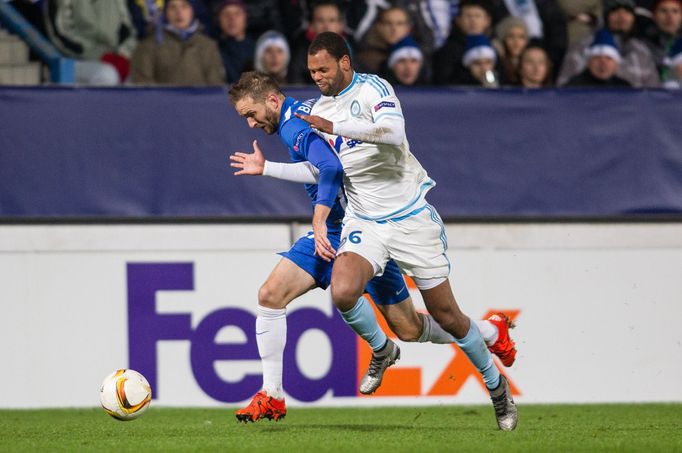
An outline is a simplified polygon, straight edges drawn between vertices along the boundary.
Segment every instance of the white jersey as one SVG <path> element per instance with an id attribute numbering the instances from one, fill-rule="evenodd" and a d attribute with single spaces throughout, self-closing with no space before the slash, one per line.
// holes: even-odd
<path id="1" fill-rule="evenodd" d="M 417 159 L 411 154 L 404 130 L 404 120 L 400 104 L 391 85 L 376 75 L 354 73 L 352 83 L 336 96 L 321 96 L 310 113 L 334 122 L 334 134 L 318 133 L 327 140 L 338 153 L 344 169 L 344 184 L 348 202 L 347 215 L 366 220 L 381 221 L 408 215 L 426 204 L 425 193 L 435 185 Z M 402 143 L 396 145 L 371 143 L 343 136 L 343 131 L 354 130 L 365 131 L 375 129 L 376 136 L 368 138 L 373 141 L 382 141 L 380 123 L 391 121 L 391 127 L 400 129 Z"/>

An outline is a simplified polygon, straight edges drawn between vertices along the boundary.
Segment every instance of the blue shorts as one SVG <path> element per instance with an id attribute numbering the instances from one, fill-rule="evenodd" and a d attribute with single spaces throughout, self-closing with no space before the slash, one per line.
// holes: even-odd
<path id="1" fill-rule="evenodd" d="M 333 262 L 328 262 L 315 255 L 313 231 L 297 240 L 295 244 L 286 252 L 277 253 L 288 259 L 312 276 L 318 287 L 325 289 L 330 285 Z M 409 297 L 409 291 L 399 268 L 395 262 L 391 260 L 387 264 L 383 274 L 369 281 L 365 290 L 377 305 L 389 305 L 401 302 Z M 333 248 L 338 249 L 341 233 L 341 229 L 335 230 L 329 229 L 328 238 Z"/>

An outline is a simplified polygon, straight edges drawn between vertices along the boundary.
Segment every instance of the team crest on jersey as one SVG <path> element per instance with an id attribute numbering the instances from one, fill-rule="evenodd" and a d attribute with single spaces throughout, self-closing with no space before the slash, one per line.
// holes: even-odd
<path id="1" fill-rule="evenodd" d="M 384 107 L 391 108 L 395 108 L 395 102 L 383 101 L 378 104 L 374 106 L 374 111 L 376 112 L 378 111 Z"/>
<path id="2" fill-rule="evenodd" d="M 354 100 L 351 105 L 351 115 L 356 117 L 360 115 L 361 110 L 359 102 L 356 100 Z"/>

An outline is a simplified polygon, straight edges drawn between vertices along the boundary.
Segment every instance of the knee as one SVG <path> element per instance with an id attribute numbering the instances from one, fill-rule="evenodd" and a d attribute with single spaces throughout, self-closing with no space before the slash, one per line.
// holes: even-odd
<path id="1" fill-rule="evenodd" d="M 362 289 L 358 290 L 355 286 L 345 281 L 332 281 L 331 288 L 331 293 L 333 302 L 336 308 L 344 312 L 352 309 L 359 298 L 362 294 Z"/>
<path id="2" fill-rule="evenodd" d="M 286 306 L 281 298 L 272 287 L 272 286 L 266 283 L 259 289 L 258 294 L 258 304 L 261 306 L 272 309 L 280 309 Z"/>

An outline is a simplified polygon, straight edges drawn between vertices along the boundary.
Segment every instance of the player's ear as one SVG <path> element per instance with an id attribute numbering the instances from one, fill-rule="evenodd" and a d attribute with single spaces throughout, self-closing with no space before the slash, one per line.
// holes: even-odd
<path id="1" fill-rule="evenodd" d="M 339 62 L 342 70 L 346 72 L 351 70 L 351 61 L 349 56 L 347 55 L 343 55 L 345 56 L 342 56 Z"/>
<path id="2" fill-rule="evenodd" d="M 279 101 L 279 97 L 274 93 L 269 93 L 266 97 L 266 105 L 272 109 L 273 110 L 277 110 L 278 107 L 280 102 Z"/>

